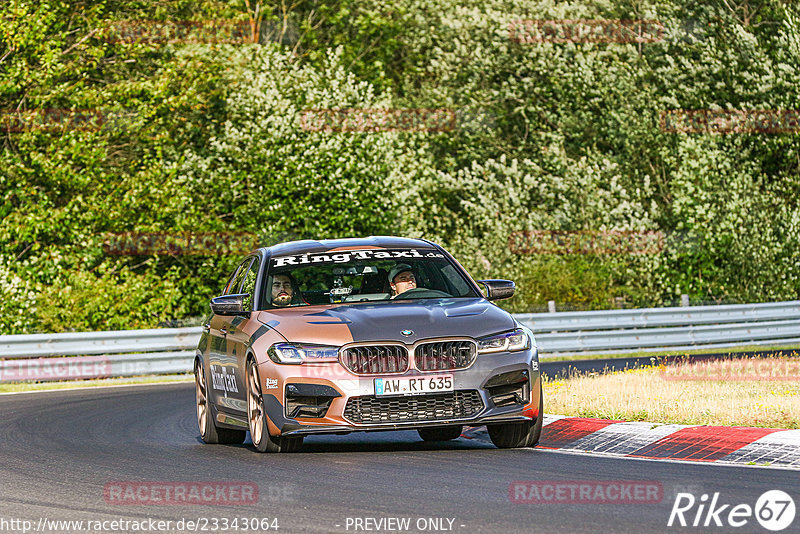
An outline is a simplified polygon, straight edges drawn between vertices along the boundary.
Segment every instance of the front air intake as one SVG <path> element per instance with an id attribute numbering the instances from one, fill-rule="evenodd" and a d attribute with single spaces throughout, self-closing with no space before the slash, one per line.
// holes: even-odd
<path id="1" fill-rule="evenodd" d="M 291 418 L 303 417 L 320 418 L 325 417 L 333 399 L 340 397 L 342 395 L 333 388 L 326 385 L 302 383 L 291 383 L 286 385 L 285 397 L 286 405 L 286 417 Z"/>
<path id="2" fill-rule="evenodd" d="M 427 395 L 388 397 L 364 396 L 352 397 L 348 400 L 344 413 L 344 418 L 353 423 L 361 424 L 401 423 L 414 422 L 428 422 L 440 420 L 461 419 L 477 416 L 484 408 L 484 403 L 478 391 L 474 390 L 459 390 L 451 392 Z"/>
<path id="3" fill-rule="evenodd" d="M 518 370 L 496 375 L 488 380 L 484 387 L 488 390 L 491 399 L 495 407 L 500 407 L 518 405 L 524 405 L 530 402 L 530 385 L 529 372 L 526 370 Z"/>

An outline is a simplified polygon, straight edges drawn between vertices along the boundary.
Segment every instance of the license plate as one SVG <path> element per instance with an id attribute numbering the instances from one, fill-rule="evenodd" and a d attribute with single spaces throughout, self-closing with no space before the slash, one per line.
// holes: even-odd
<path id="1" fill-rule="evenodd" d="M 407 395 L 454 391 L 453 375 L 436 375 L 434 376 L 394 378 L 375 378 L 374 383 L 376 396 Z"/>

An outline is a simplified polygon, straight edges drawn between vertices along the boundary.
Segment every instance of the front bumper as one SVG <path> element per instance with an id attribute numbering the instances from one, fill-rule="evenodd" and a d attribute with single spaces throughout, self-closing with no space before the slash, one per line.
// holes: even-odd
<path id="1" fill-rule="evenodd" d="M 478 355 L 474 364 L 467 369 L 426 373 L 412 370 L 400 376 L 429 376 L 437 374 L 453 374 L 455 392 L 448 394 L 432 394 L 386 398 L 375 396 L 374 376 L 355 376 L 337 364 L 295 365 L 279 365 L 269 362 L 262 364 L 261 374 L 273 387 L 264 391 L 263 399 L 272 435 L 295 436 L 317 434 L 343 434 L 358 431 L 387 431 L 451 425 L 479 426 L 489 424 L 534 421 L 540 416 L 539 395 L 541 381 L 536 348 L 525 351 Z M 463 406 L 468 396 L 469 407 Z M 387 407 L 385 413 L 381 412 L 383 406 Z"/>

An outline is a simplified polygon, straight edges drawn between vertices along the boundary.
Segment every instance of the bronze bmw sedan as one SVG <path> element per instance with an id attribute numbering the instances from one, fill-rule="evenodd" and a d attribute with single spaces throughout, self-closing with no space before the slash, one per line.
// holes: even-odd
<path id="1" fill-rule="evenodd" d="M 254 447 L 261 452 L 291 452 L 300 449 L 304 435 L 415 429 L 426 442 L 457 439 L 465 425 L 486 425 L 492 442 L 499 447 L 529 447 L 538 443 L 542 425 L 542 390 L 537 349 L 532 332 L 490 301 L 513 296 L 514 282 L 502 280 L 473 281 L 460 264 L 442 248 L 430 241 L 392 237 L 369 238 L 290 242 L 260 249 L 247 256 L 231 275 L 221 295 L 211 300 L 212 313 L 205 322 L 195 359 L 196 405 L 201 438 L 207 443 L 243 443 L 249 430 Z"/>

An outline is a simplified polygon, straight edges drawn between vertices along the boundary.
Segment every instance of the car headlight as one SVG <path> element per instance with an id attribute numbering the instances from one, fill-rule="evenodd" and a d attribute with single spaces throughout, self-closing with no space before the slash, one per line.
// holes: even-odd
<path id="1" fill-rule="evenodd" d="M 292 364 L 300 364 L 306 362 L 330 362 L 338 360 L 338 355 L 339 347 L 321 345 L 298 343 L 275 343 L 267 351 L 268 355 L 275 363 Z"/>
<path id="2" fill-rule="evenodd" d="M 478 340 L 478 353 L 489 353 L 524 350 L 530 348 L 530 339 L 526 332 L 520 328 L 511 332 L 506 333 L 483 338 Z"/>

